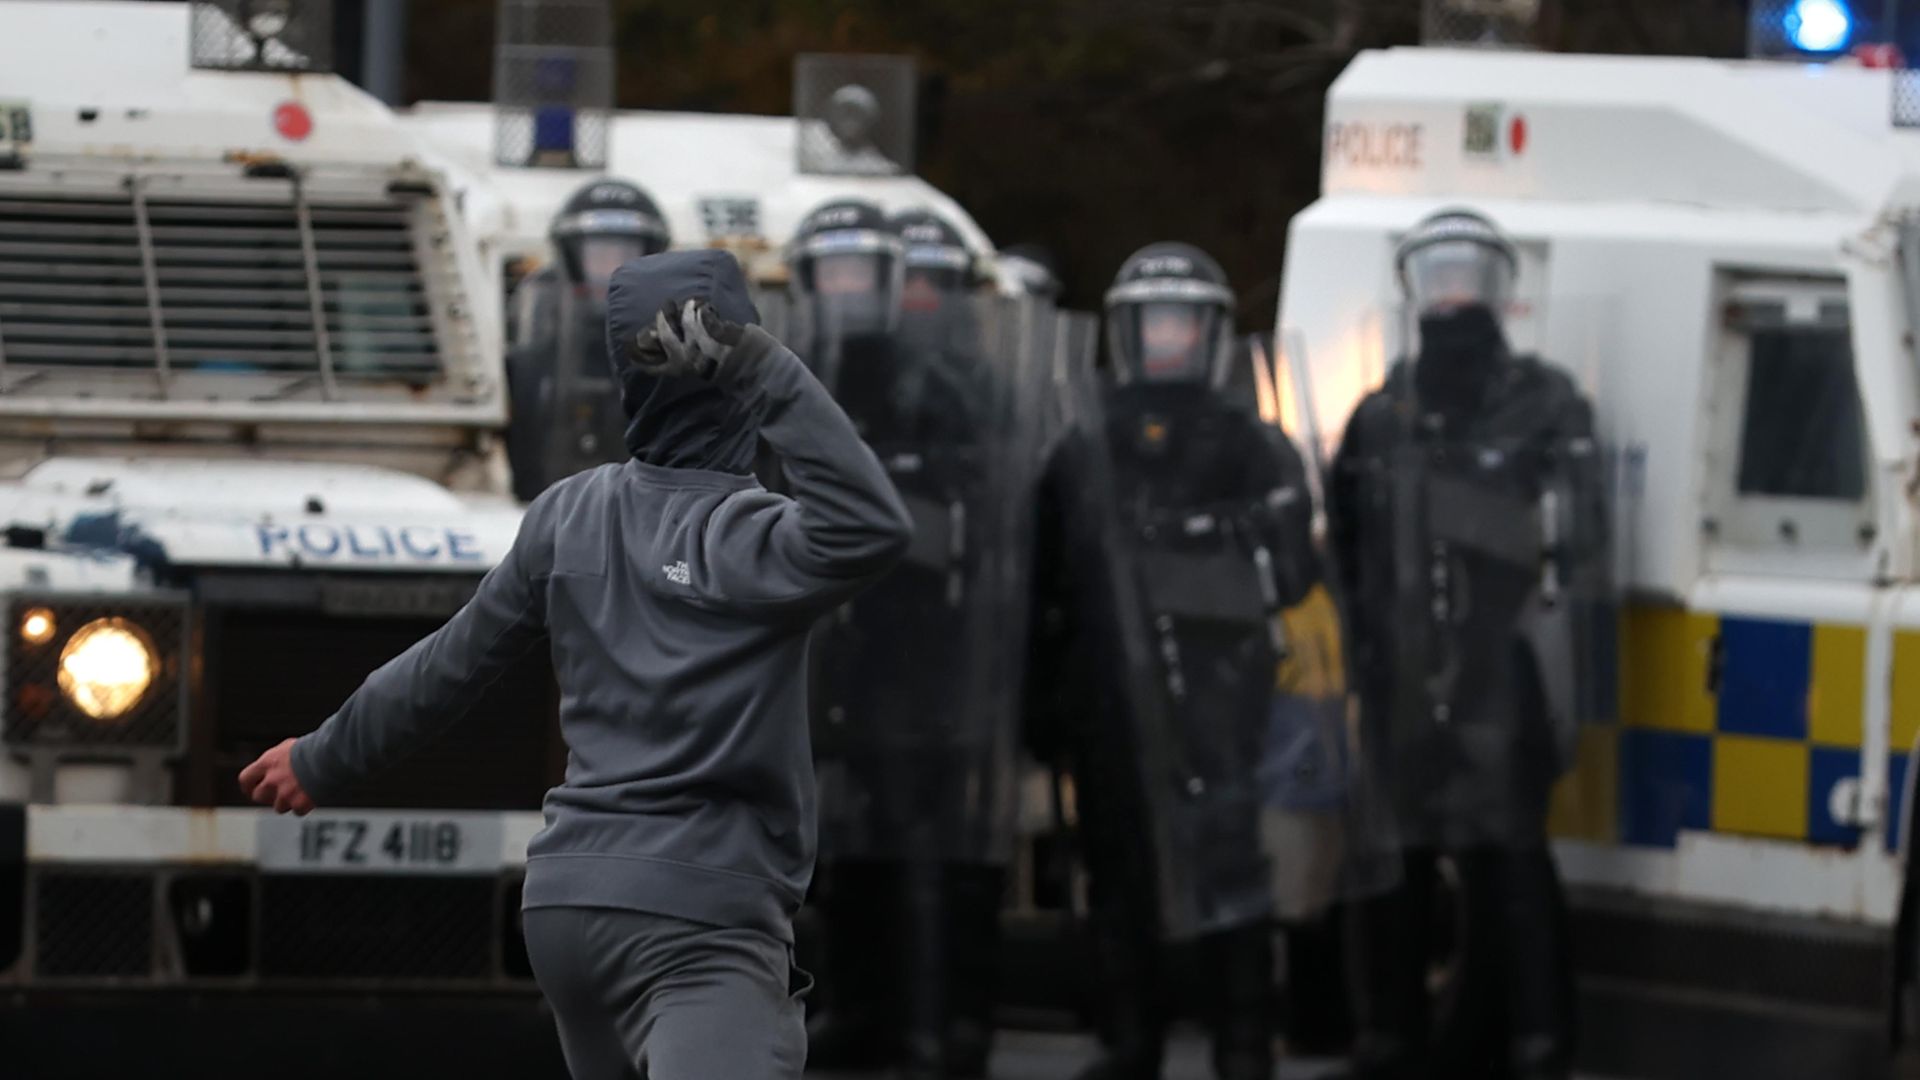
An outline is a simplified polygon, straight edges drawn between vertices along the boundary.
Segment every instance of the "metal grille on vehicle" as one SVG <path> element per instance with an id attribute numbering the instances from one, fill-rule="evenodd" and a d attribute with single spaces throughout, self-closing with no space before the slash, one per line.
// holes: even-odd
<path id="1" fill-rule="evenodd" d="M 216 801 L 242 804 L 233 776 L 261 749 L 310 730 L 335 711 L 369 673 L 441 625 L 441 618 L 387 618 L 328 616 L 312 610 L 213 608 L 206 611 L 206 676 L 214 774 L 221 785 Z M 537 809 L 556 776 L 558 734 L 547 650 L 537 647 L 491 686 L 458 728 L 392 769 L 353 789 L 346 802 L 351 805 L 402 808 L 489 809 Z"/>
<path id="2" fill-rule="evenodd" d="M 1461 46 L 1491 48 L 1522 48 L 1536 45 L 1540 0 L 1422 0 L 1422 42 L 1428 45 Z"/>
<path id="3" fill-rule="evenodd" d="M 195 0 L 190 9 L 191 66 L 199 69 L 252 71 L 323 72 L 332 70 L 333 14 L 331 0 L 301 0 L 297 3 L 262 3 L 257 0 Z"/>
<path id="4" fill-rule="evenodd" d="M 38 373 L 80 368 L 153 373 L 160 398 L 168 396 L 170 378 L 185 373 L 250 373 L 290 379 L 284 393 L 310 383 L 328 391 L 365 379 L 430 380 L 441 371 L 438 342 L 412 234 L 413 204 L 407 201 L 312 202 L 297 183 L 274 178 L 250 182 L 247 200 L 205 201 L 146 198 L 140 180 L 130 178 L 121 194 L 85 197 L 0 193 L 0 371 L 9 390 Z"/>
<path id="5" fill-rule="evenodd" d="M 260 882 L 261 932 L 260 977 L 264 978 L 483 979 L 495 973 L 496 912 L 501 891 L 497 878 L 435 878 L 323 876 L 263 876 Z"/>
<path id="6" fill-rule="evenodd" d="M 1898 128 L 1909 128 L 1920 127 L 1920 70 L 1903 68 L 1893 72 L 1891 112 L 1892 124 Z"/>
<path id="7" fill-rule="evenodd" d="M 34 960 L 36 975 L 46 978 L 98 979 L 103 978 L 144 978 L 150 975 L 153 955 L 154 877 L 142 871 L 71 870 L 40 870 L 34 885 Z"/>
<path id="8" fill-rule="evenodd" d="M 521 875 L 513 872 L 456 877 L 381 875 L 292 875 L 186 865 L 146 867 L 51 864 L 35 867 L 29 877 L 30 913 L 23 921 L 29 947 L 19 972 L 28 982 L 47 981 L 73 986 L 196 985 L 227 987 L 269 984 L 351 982 L 390 987 L 400 984 L 526 989 L 532 978 L 520 922 Z M 17 974 L 0 965 L 0 990 Z"/>
<path id="9" fill-rule="evenodd" d="M 39 596 L 15 593 L 7 607 L 5 647 L 8 697 L 0 732 L 6 745 L 30 749 L 103 748 L 177 750 L 185 738 L 188 705 L 185 645 L 189 631 L 189 608 L 184 599 L 147 596 Z M 152 659 L 147 683 L 124 708 L 95 716 L 82 708 L 73 679 L 85 675 L 90 661 L 79 639 L 102 627 L 118 639 L 107 643 L 109 652 L 138 640 Z M 126 664 L 127 657 L 109 657 L 110 662 Z"/>

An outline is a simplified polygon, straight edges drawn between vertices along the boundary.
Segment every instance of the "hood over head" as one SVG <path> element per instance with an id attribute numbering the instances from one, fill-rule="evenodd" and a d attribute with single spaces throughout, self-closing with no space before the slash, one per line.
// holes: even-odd
<path id="1" fill-rule="evenodd" d="M 667 303 L 703 299 L 723 318 L 745 325 L 758 325 L 760 320 L 738 260 L 723 250 L 670 251 L 628 261 L 613 273 L 608 292 L 608 356 L 628 422 L 624 442 L 633 458 L 654 466 L 747 474 L 753 470 L 761 415 L 714 385 L 701 379 L 650 375 L 628 361 L 625 344 L 652 323 Z"/>

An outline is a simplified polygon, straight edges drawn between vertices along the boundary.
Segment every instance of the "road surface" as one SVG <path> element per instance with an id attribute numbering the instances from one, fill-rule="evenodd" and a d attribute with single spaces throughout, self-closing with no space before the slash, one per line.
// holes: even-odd
<path id="1" fill-rule="evenodd" d="M 1089 1036 L 1002 1031 L 996 1041 L 996 1049 L 990 1073 L 991 1080 L 1068 1080 L 1093 1057 L 1095 1041 Z M 1184 1035 L 1174 1040 L 1162 1080 L 1214 1080 L 1206 1059 L 1206 1042 L 1197 1035 Z M 1274 1080 L 1343 1080 L 1348 1075 L 1340 1063 L 1323 1062 L 1283 1061 Z M 870 1080 L 885 1074 L 865 1074 L 809 1072 L 809 1080 Z M 1577 1080 L 1602 1080 L 1592 1077 Z"/>

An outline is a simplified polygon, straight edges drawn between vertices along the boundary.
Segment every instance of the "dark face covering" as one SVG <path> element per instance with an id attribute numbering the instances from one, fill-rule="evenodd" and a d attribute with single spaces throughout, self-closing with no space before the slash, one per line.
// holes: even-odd
<path id="1" fill-rule="evenodd" d="M 614 272 L 608 291 L 608 358 L 620 390 L 622 408 L 628 420 L 624 443 L 634 458 L 652 466 L 749 474 L 754 466 L 761 415 L 703 379 L 650 376 L 629 361 L 630 348 L 641 331 L 650 328 L 665 305 L 693 299 L 704 299 L 724 318 L 743 325 L 758 325 L 759 319 L 737 259 L 722 250 L 665 252 L 632 260 Z"/>
<path id="2" fill-rule="evenodd" d="M 1431 408 L 1454 416 L 1470 411 L 1480 404 L 1489 385 L 1508 359 L 1508 345 L 1496 313 L 1484 305 L 1477 304 L 1424 314 L 1420 320 L 1420 352 L 1414 368 L 1415 387 L 1421 401 Z"/>

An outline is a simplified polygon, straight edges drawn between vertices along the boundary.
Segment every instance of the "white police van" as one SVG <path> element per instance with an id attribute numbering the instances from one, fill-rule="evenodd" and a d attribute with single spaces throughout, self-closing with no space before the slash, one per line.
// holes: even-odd
<path id="1" fill-rule="evenodd" d="M 519 869 L 543 794 L 564 764 L 546 658 L 535 654 L 495 685 L 460 732 L 357 791 L 352 804 L 300 821 L 244 807 L 235 774 L 261 750 L 316 726 L 366 674 L 445 620 L 508 549 L 519 525 L 501 441 L 506 418 L 498 292 L 442 176 L 387 108 L 334 75 L 304 71 L 285 4 L 243 22 L 210 5 L 18 1 L 0 6 L 0 779 L 0 997 L 12 1004 L 94 992 L 247 996 L 281 987 L 348 1000 L 355 993 L 503 991 L 537 1019 L 515 923 Z"/>
<path id="2" fill-rule="evenodd" d="M 1913 75 L 1846 60 L 1831 65 L 1408 48 L 1362 54 L 1331 87 L 1321 198 L 1292 222 L 1277 330 L 1288 368 L 1279 380 L 1291 430 L 1328 455 L 1354 404 L 1406 347 L 1393 263 L 1395 241 L 1427 213 L 1462 205 L 1493 218 L 1520 247 L 1518 298 L 1507 319 L 1517 346 L 1569 367 L 1592 395 L 1615 464 L 1617 577 L 1622 590 L 1618 723 L 1588 731 L 1578 769 L 1557 792 L 1554 826 L 1562 870 L 1572 889 L 1585 1051 L 1593 1068 L 1634 1075 L 1881 1076 L 1914 979 L 1911 764 L 1920 738 L 1920 522 L 1914 494 L 1920 431 L 1920 135 L 1896 118 L 1914 99 Z M 1766 5 L 1801 45 L 1838 51 L 1847 34 L 1844 4 Z"/>

